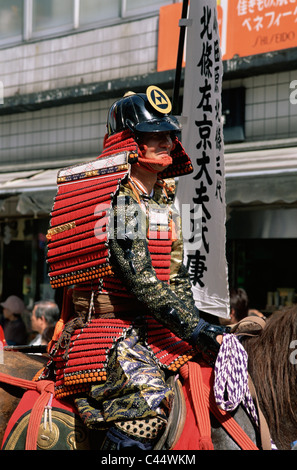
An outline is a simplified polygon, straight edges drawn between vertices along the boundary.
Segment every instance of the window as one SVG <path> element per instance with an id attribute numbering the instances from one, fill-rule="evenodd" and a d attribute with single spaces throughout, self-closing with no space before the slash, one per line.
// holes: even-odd
<path id="1" fill-rule="evenodd" d="M 119 0 L 80 0 L 79 23 L 81 26 L 93 23 L 107 19 L 118 18 L 120 17 L 120 4 Z"/>
<path id="2" fill-rule="evenodd" d="M 125 2 L 126 6 L 125 11 L 125 16 L 129 16 L 133 14 L 136 14 L 155 10 L 159 9 L 162 6 L 173 3 L 175 3 L 171 0 L 149 0 L 151 1 L 143 0 L 126 0 Z"/>
<path id="3" fill-rule="evenodd" d="M 73 12 L 74 8 L 73 0 L 45 0 L 33 0 L 32 17 L 32 32 L 38 32 L 42 31 L 60 29 L 68 25 L 68 29 L 73 27 L 73 20 L 74 16 Z"/>
<path id="4" fill-rule="evenodd" d="M 232 88 L 223 90 L 222 95 L 222 113 L 224 121 L 224 126 L 223 130 L 224 134 L 224 139 L 225 143 L 241 142 L 245 140 L 245 132 L 244 128 L 245 120 L 245 88 L 241 87 L 242 88 Z"/>
<path id="5" fill-rule="evenodd" d="M 0 40 L 1 42 L 8 39 L 13 40 L 19 40 L 22 38 L 23 30 L 23 0 L 1 0 L 0 9 Z"/>
<path id="6" fill-rule="evenodd" d="M 119 23 L 124 18 L 128 18 L 132 16 L 143 15 L 154 13 L 158 13 L 159 8 L 164 5 L 181 1 L 182 0 L 0 0 L 0 45 L 14 44 L 23 41 L 27 41 L 39 37 L 52 36 L 56 34 L 94 27 L 95 24 L 99 26 L 106 26 Z"/>

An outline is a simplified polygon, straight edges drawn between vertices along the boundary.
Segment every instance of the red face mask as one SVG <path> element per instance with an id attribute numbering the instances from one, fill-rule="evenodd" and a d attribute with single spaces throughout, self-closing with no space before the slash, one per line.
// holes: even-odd
<path id="1" fill-rule="evenodd" d="M 138 159 L 139 165 L 143 166 L 149 171 L 154 173 L 158 173 L 167 167 L 172 163 L 172 158 L 169 154 L 175 149 L 175 144 L 171 137 L 170 133 L 165 133 L 155 133 L 143 134 L 142 138 L 139 143 L 139 147 L 140 153 Z M 158 166 L 159 168 L 154 167 Z"/>

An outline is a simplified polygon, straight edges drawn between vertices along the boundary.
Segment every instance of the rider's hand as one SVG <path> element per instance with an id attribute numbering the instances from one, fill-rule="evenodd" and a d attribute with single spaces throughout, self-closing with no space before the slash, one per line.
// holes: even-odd
<path id="1" fill-rule="evenodd" d="M 223 333 L 230 333 L 230 328 L 220 325 L 213 325 L 203 321 L 201 319 L 196 330 L 193 334 L 191 343 L 201 352 L 206 361 L 212 365 L 214 365 L 219 349 L 223 339 Z"/>

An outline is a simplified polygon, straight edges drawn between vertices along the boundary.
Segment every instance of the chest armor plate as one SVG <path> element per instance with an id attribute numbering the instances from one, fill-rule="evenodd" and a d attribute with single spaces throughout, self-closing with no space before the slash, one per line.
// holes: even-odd
<path id="1" fill-rule="evenodd" d="M 117 154 L 61 170 L 58 174 L 58 188 L 51 215 L 50 229 L 47 234 L 48 246 L 47 261 L 49 268 L 50 285 L 54 288 L 81 283 L 85 283 L 97 279 L 104 278 L 103 287 L 105 291 L 120 292 L 124 294 L 125 290 L 122 286 L 120 281 L 114 277 L 109 260 L 108 242 L 111 206 L 114 198 L 119 191 L 120 184 L 126 179 L 129 172 L 129 162 L 130 156 L 128 152 Z M 165 281 L 169 281 L 170 271 L 170 256 L 172 241 L 172 233 L 170 223 L 167 217 L 167 223 L 155 221 L 151 224 L 147 233 L 148 246 L 153 266 L 159 279 Z"/>

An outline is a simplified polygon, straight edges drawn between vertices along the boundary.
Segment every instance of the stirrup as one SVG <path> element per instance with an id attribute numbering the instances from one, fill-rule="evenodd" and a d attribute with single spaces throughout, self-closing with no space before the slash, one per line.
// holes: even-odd
<path id="1" fill-rule="evenodd" d="M 175 377 L 171 376 L 166 382 L 173 388 L 174 392 L 174 397 L 172 409 L 169 416 L 166 427 L 163 434 L 160 438 L 156 443 L 153 450 L 172 450 L 178 441 L 182 433 L 184 426 L 186 418 L 186 413 L 187 413 L 185 400 L 180 380 Z"/>

